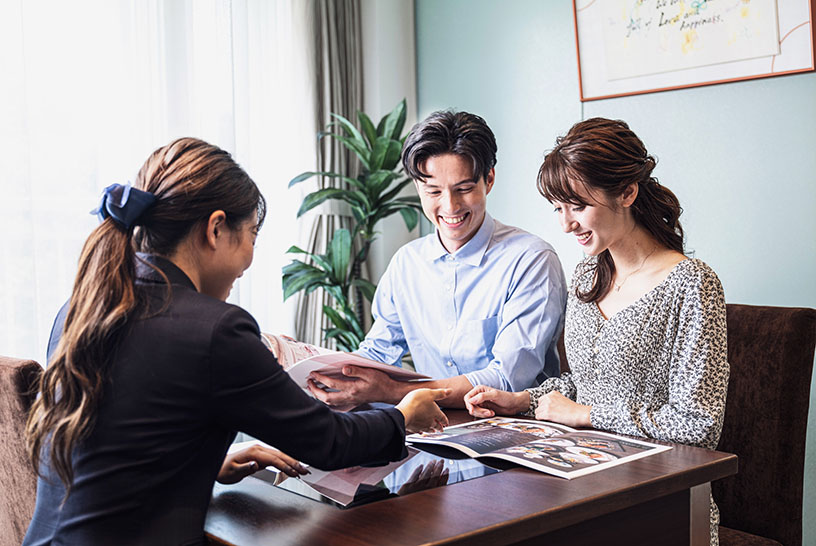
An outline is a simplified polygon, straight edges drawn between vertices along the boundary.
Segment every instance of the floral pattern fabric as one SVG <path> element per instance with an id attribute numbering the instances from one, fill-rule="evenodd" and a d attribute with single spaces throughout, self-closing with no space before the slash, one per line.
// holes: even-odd
<path id="1" fill-rule="evenodd" d="M 592 285 L 597 259 L 591 256 L 579 264 L 573 277 L 568 299 L 565 332 L 565 346 L 571 372 L 546 380 L 537 388 L 529 389 L 532 413 L 543 394 L 555 390 L 580 404 L 592 406 L 590 418 L 593 428 L 620 433 L 715 449 L 722 429 L 729 374 L 726 339 L 726 313 L 723 289 L 714 271 L 699 259 L 687 259 L 679 263 L 661 283 L 632 304 L 606 319 L 596 303 L 583 303 L 575 295 L 575 288 L 585 291 Z M 719 511 L 711 500 L 711 545 L 718 544 Z"/>

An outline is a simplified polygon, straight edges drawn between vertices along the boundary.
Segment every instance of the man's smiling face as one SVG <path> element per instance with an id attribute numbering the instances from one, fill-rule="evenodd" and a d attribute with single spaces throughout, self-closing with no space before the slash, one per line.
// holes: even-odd
<path id="1" fill-rule="evenodd" d="M 451 253 L 455 252 L 471 239 L 481 226 L 485 216 L 487 194 L 491 191 L 494 180 L 494 169 L 490 170 L 487 178 L 474 179 L 472 164 L 465 157 L 455 154 L 447 153 L 430 157 L 426 160 L 422 170 L 429 175 L 426 179 L 415 181 L 420 198 L 424 214 L 437 228 L 442 245 Z"/>

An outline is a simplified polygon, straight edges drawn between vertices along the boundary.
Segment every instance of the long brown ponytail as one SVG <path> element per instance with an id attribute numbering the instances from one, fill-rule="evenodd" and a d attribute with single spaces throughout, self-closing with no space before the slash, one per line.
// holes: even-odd
<path id="1" fill-rule="evenodd" d="M 683 230 L 679 220 L 682 211 L 678 199 L 671 190 L 661 185 L 651 174 L 656 165 L 656 159 L 648 153 L 643 143 L 624 121 L 601 118 L 591 118 L 574 125 L 566 135 L 557 139 L 555 147 L 546 155 L 538 173 L 537 184 L 540 193 L 549 200 L 586 206 L 590 204 L 583 201 L 576 191 L 574 184 L 580 184 L 590 193 L 601 191 L 610 201 L 619 196 L 633 183 L 638 183 L 638 195 L 631 208 L 634 220 L 651 234 L 662 246 L 683 253 Z M 583 302 L 593 302 L 602 298 L 611 288 L 616 267 L 609 252 L 605 250 L 598 256 L 593 285 L 586 293 L 575 287 L 575 294 Z"/>
<path id="2" fill-rule="evenodd" d="M 140 217 L 136 227 L 125 227 L 109 217 L 93 230 L 83 247 L 60 341 L 39 385 L 40 395 L 33 406 L 28 419 L 26 434 L 28 452 L 35 469 L 42 474 L 40 466 L 41 456 L 47 450 L 49 462 L 69 492 L 73 479 L 72 454 L 77 445 L 90 434 L 94 426 L 96 411 L 103 394 L 111 356 L 129 320 L 142 316 L 143 307 L 134 283 L 136 250 L 169 256 L 194 226 L 206 220 L 214 210 L 224 210 L 228 226 L 234 227 L 256 214 L 259 227 L 265 216 L 265 202 L 256 185 L 225 151 L 197 139 L 182 138 L 156 150 L 140 169 L 133 187 L 156 196 L 155 204 Z"/>

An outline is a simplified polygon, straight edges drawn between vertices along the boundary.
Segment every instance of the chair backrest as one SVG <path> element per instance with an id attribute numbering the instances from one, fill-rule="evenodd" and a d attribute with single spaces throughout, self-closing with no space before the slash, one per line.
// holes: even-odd
<path id="1" fill-rule="evenodd" d="M 727 304 L 727 335 L 730 376 L 723 430 L 718 449 L 737 454 L 739 458 L 739 474 L 712 484 L 713 497 L 720 509 L 723 526 L 776 540 L 787 546 L 800 546 L 802 542 L 802 513 L 805 448 L 810 388 L 816 341 L 816 309 L 769 307 Z"/>
<path id="2" fill-rule="evenodd" d="M 24 441 L 24 430 L 28 412 L 33 401 L 36 382 L 42 370 L 39 364 L 30 360 L 13 359 L 0 356 L 0 492 L 0 546 L 18 546 L 22 541 L 34 511 L 36 491 L 36 477 L 26 453 Z"/>

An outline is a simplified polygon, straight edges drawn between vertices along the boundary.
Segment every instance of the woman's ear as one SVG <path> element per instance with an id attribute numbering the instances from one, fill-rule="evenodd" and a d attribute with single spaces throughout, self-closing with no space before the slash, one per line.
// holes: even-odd
<path id="1" fill-rule="evenodd" d="M 639 190 L 639 183 L 633 182 L 626 187 L 623 192 L 618 198 L 618 204 L 622 207 L 628 208 L 633 204 L 637 197 Z"/>
<path id="2" fill-rule="evenodd" d="M 226 216 L 225 212 L 221 210 L 215 210 L 209 217 L 206 225 L 205 236 L 207 246 L 213 250 L 215 250 L 219 242 L 225 234 L 226 223 L 225 225 Z"/>

